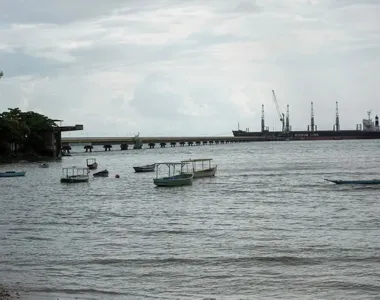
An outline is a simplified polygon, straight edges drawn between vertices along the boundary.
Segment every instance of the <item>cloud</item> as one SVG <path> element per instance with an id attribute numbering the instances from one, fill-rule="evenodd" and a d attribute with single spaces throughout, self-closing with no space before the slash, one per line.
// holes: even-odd
<path id="1" fill-rule="evenodd" d="M 239 121 L 243 129 L 260 130 L 261 104 L 265 105 L 266 125 L 279 129 L 280 125 L 271 92 L 274 88 L 283 111 L 290 105 L 292 129 L 305 129 L 310 120 L 310 101 L 314 102 L 316 122 L 319 128 L 330 129 L 335 117 L 335 101 L 339 101 L 342 128 L 354 128 L 370 109 L 380 113 L 380 109 L 375 88 L 379 78 L 380 25 L 378 19 L 380 12 L 380 2 L 372 0 L 355 1 L 303 0 L 233 1 L 168 0 L 114 1 L 86 0 L 76 2 L 69 0 L 61 3 L 44 0 L 29 1 L 1 0 L 0 5 L 0 69 L 4 71 L 4 77 L 0 81 L 0 110 L 18 106 L 23 109 L 35 110 L 53 117 L 64 119 L 67 124 L 84 123 L 85 129 L 82 135 L 123 135 L 139 132 L 143 135 L 177 134 L 194 135 L 229 134 Z"/>

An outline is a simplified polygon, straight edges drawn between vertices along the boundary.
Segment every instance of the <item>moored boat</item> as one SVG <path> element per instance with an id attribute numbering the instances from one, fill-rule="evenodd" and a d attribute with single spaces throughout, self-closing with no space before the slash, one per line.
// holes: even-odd
<path id="1" fill-rule="evenodd" d="M 40 166 L 40 168 L 47 168 L 50 166 L 46 163 L 42 163 Z"/>
<path id="2" fill-rule="evenodd" d="M 95 158 L 88 158 L 90 159 L 86 159 L 86 164 L 88 168 L 89 169 L 94 170 L 92 169 L 97 169 L 98 165 L 98 163 L 97 163 Z"/>
<path id="3" fill-rule="evenodd" d="M 3 172 L 0 172 L 0 177 L 20 177 L 25 176 L 26 172 L 24 171 L 18 171 L 20 172 L 14 171 L 7 171 Z"/>
<path id="4" fill-rule="evenodd" d="M 66 168 L 62 168 L 62 176 L 60 180 L 61 183 L 77 183 L 88 182 L 89 180 L 89 169 L 87 168 L 78 168 L 74 167 Z"/>
<path id="5" fill-rule="evenodd" d="M 109 172 L 106 168 L 105 170 L 104 170 L 91 174 L 95 177 L 107 177 L 109 176 Z"/>
<path id="6" fill-rule="evenodd" d="M 335 180 L 325 179 L 325 181 L 331 182 L 337 184 L 360 184 L 367 185 L 376 184 L 380 184 L 380 179 L 375 179 L 357 180 Z"/>
<path id="7" fill-rule="evenodd" d="M 150 164 L 152 165 L 147 165 L 143 166 L 133 167 L 133 169 L 134 169 L 136 173 L 145 172 L 154 172 L 155 170 L 155 164 Z"/>
<path id="8" fill-rule="evenodd" d="M 211 177 L 215 176 L 215 174 L 217 170 L 217 166 L 211 166 L 211 163 L 212 159 L 208 158 L 206 159 L 192 159 L 181 161 L 186 164 L 186 172 L 181 172 L 184 174 L 188 174 L 192 173 L 194 178 L 198 178 Z M 188 166 L 191 162 L 192 166 L 192 168 L 193 169 L 189 170 Z M 200 170 L 199 168 L 199 164 L 196 163 L 200 163 Z"/>
<path id="9" fill-rule="evenodd" d="M 186 163 L 179 162 L 181 163 L 176 162 L 174 163 L 159 163 L 155 164 L 156 166 L 156 178 L 152 180 L 156 186 L 161 187 L 168 187 L 181 186 L 192 185 L 193 178 L 193 174 L 190 174 L 182 173 L 182 169 L 185 164 Z M 168 176 L 164 177 L 158 177 L 158 172 L 160 164 L 161 165 L 166 165 L 168 168 Z M 180 174 L 175 175 L 175 168 L 176 166 L 180 166 Z"/>

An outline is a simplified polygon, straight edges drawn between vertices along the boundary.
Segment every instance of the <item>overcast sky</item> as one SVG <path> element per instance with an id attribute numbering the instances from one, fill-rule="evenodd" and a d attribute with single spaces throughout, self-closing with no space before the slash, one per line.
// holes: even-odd
<path id="1" fill-rule="evenodd" d="M 290 105 L 290 122 L 293 129 L 305 130 L 310 122 L 310 102 L 314 101 L 315 121 L 319 129 L 331 129 L 335 119 L 335 101 L 339 101 L 341 129 L 353 129 L 367 114 L 367 110 L 372 109 L 373 115 L 380 112 L 380 105 L 378 87 L 380 83 L 380 0 L 286 0 L 241 1 L 227 0 L 75 0 L 56 1 L 48 0 L 0 0 L 0 69 L 5 73 L 0 82 L 0 110 L 18 106 L 23 110 L 34 110 L 54 118 L 64 119 L 64 124 L 84 124 L 85 131 L 73 135 L 96 136 L 115 136 L 130 135 L 140 132 L 141 136 L 178 135 L 230 135 L 239 122 L 242 129 L 260 130 L 261 104 L 265 105 L 266 126 L 280 128 L 271 90 L 275 90 L 281 108 L 285 114 L 286 104 Z"/>

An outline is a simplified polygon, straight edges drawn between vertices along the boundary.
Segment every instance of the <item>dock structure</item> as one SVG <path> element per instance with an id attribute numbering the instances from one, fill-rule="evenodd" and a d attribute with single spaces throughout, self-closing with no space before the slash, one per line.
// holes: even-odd
<path id="1" fill-rule="evenodd" d="M 42 142 L 45 149 L 44 153 L 48 156 L 56 157 L 57 158 L 61 157 L 63 148 L 64 148 L 64 143 L 62 140 L 62 132 L 67 132 L 78 131 L 83 130 L 83 125 L 81 124 L 76 124 L 78 125 L 70 126 L 60 126 L 54 127 L 49 131 L 44 132 L 43 135 L 43 140 Z"/>
<path id="2" fill-rule="evenodd" d="M 85 152 L 92 152 L 93 146 L 103 146 L 105 151 L 110 151 L 113 146 L 118 145 L 121 150 L 128 150 L 130 146 L 134 147 L 137 143 L 148 146 L 148 148 L 155 148 L 157 144 L 160 148 L 164 148 L 167 146 L 174 147 L 178 145 L 182 147 L 186 145 L 191 146 L 209 145 L 218 144 L 236 143 L 254 141 L 252 140 L 258 141 L 257 138 L 225 136 L 202 136 L 194 137 L 188 136 L 190 137 L 62 137 L 62 149 L 65 151 L 70 151 L 72 145 L 83 145 Z"/>

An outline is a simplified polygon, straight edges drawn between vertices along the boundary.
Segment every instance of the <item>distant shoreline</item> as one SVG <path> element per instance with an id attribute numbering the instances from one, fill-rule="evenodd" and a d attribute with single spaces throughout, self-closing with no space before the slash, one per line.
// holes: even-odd
<path id="1" fill-rule="evenodd" d="M 12 153 L 8 155 L 1 155 L 0 153 L 0 165 L 7 164 L 11 164 L 23 162 L 36 162 L 50 160 L 56 160 L 58 159 L 50 156 L 36 154 L 35 152 L 22 153 L 18 152 L 19 153 Z"/>

